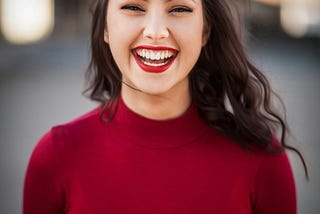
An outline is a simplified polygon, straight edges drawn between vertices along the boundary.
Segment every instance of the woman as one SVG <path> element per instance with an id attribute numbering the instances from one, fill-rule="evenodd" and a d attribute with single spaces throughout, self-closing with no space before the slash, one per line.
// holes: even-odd
<path id="1" fill-rule="evenodd" d="M 285 122 L 272 110 L 270 102 L 271 90 L 265 77 L 249 62 L 233 25 L 230 10 L 225 0 L 98 0 L 94 11 L 92 31 L 92 58 L 88 75 L 91 81 L 91 98 L 102 103 L 100 107 L 69 123 L 55 127 L 40 140 L 32 155 L 25 180 L 24 199 L 24 214 L 44 213 L 48 214 L 69 213 L 86 214 L 95 213 L 186 214 L 203 214 L 207 213 L 234 214 L 296 213 L 296 196 L 293 176 L 284 148 L 294 149 L 285 144 Z M 278 124 L 284 130 L 279 144 L 274 135 Z"/>

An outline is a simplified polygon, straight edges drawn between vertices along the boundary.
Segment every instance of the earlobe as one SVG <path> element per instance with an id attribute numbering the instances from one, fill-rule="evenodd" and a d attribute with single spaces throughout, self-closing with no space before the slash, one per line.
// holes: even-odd
<path id="1" fill-rule="evenodd" d="M 105 28 L 104 33 L 104 39 L 105 43 L 109 43 L 109 36 L 107 31 Z"/>

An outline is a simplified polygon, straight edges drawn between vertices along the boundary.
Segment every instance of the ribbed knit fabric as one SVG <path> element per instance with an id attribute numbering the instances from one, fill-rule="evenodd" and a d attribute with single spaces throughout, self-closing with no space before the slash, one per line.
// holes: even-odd
<path id="1" fill-rule="evenodd" d="M 275 155 L 260 151 L 252 152 L 244 150 L 238 145 L 209 127 L 199 118 L 195 108 L 191 106 L 188 111 L 178 118 L 162 121 L 150 120 L 130 111 L 121 100 L 114 119 L 108 123 L 100 121 L 100 107 L 69 123 L 52 128 L 38 143 L 32 154 L 27 171 L 25 181 L 23 203 L 23 214 L 188 214 L 296 214 L 296 199 L 295 186 L 290 165 L 285 153 Z"/>

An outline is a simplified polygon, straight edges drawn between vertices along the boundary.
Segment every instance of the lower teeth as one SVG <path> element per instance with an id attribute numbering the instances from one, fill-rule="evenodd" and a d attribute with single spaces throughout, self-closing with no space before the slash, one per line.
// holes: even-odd
<path id="1" fill-rule="evenodd" d="M 149 62 L 143 61 L 144 64 L 150 66 L 156 67 L 165 65 L 167 63 L 165 62 L 157 64 L 154 64 Z"/>
<path id="2" fill-rule="evenodd" d="M 139 58 L 142 63 L 148 66 L 157 67 L 159 67 L 167 64 L 171 61 L 173 57 L 172 57 L 165 59 L 159 60 L 155 60 L 147 59 L 138 55 Z"/>

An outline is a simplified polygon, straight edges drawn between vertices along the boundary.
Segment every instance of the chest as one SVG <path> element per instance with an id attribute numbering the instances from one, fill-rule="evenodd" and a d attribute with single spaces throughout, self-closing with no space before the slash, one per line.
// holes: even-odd
<path id="1" fill-rule="evenodd" d="M 83 157 L 71 171 L 67 191 L 67 209 L 69 214 L 111 213 L 116 214 L 138 213 L 143 214 L 177 214 L 181 213 L 188 214 L 212 214 L 216 213 L 223 214 L 247 214 L 251 213 L 251 203 L 250 199 L 251 189 L 250 179 L 240 163 L 235 159 L 222 159 L 216 156 L 197 151 L 196 149 L 175 151 L 159 151 L 133 150 L 129 149 L 120 151 L 113 150 L 113 154 L 106 152 L 97 152 L 95 156 Z"/>

